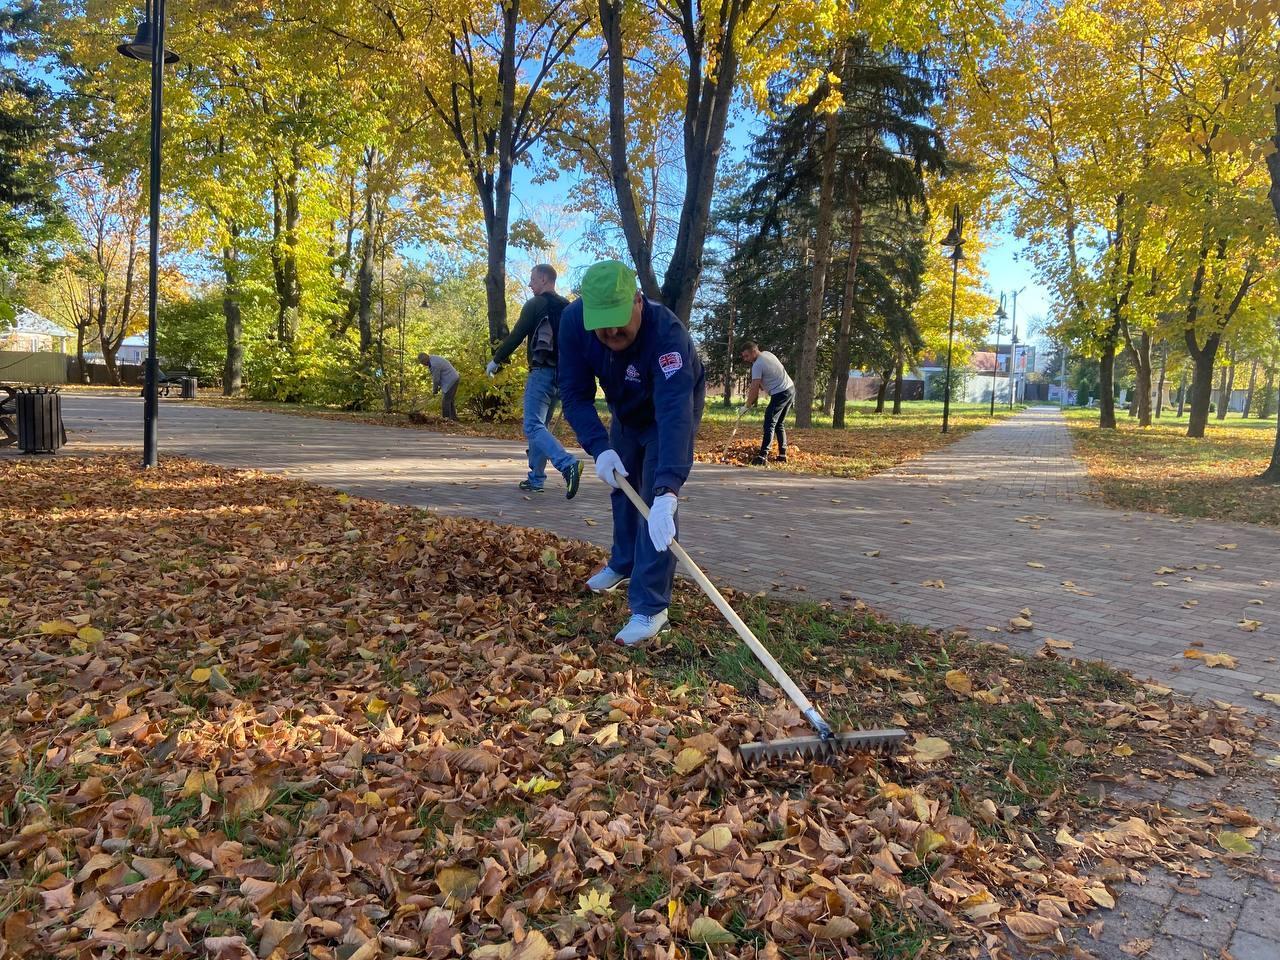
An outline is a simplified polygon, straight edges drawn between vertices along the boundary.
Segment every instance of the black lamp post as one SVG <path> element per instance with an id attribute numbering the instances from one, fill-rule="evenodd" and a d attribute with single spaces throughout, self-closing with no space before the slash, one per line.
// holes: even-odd
<path id="1" fill-rule="evenodd" d="M 997 381 L 1000 339 L 1003 321 L 1007 318 L 1003 305 L 1005 295 L 1001 294 L 1001 303 L 995 314 L 996 324 L 996 342 L 994 355 L 991 387 L 990 416 L 994 417 L 995 398 Z"/>
<path id="2" fill-rule="evenodd" d="M 149 199 L 149 259 L 148 350 L 144 376 L 144 415 L 143 468 L 157 466 L 158 364 L 156 352 L 157 336 L 157 308 L 161 162 L 161 126 L 163 99 L 163 69 L 165 64 L 175 63 L 180 59 L 177 54 L 164 48 L 165 22 L 165 0 L 149 0 L 146 17 L 139 26 L 134 41 L 119 45 L 117 49 L 124 57 L 151 63 L 150 168 Z"/>
<path id="3" fill-rule="evenodd" d="M 942 432 L 947 434 L 949 426 L 949 409 L 952 385 L 952 358 L 955 316 L 955 310 L 959 262 L 964 259 L 962 230 L 963 220 L 958 202 L 953 208 L 952 225 L 947 235 L 941 242 L 942 246 L 950 248 L 949 258 L 953 264 L 953 278 L 951 292 L 947 363 L 946 368 Z"/>
<path id="4" fill-rule="evenodd" d="M 1016 352 L 1016 347 L 1019 343 L 1016 324 L 1017 312 L 1017 297 L 1027 288 L 1023 287 L 1012 293 L 1011 345 L 1010 352 L 1010 395 L 1009 406 L 1012 411 L 1015 402 L 1017 382 L 1014 369 L 1014 359 Z"/>

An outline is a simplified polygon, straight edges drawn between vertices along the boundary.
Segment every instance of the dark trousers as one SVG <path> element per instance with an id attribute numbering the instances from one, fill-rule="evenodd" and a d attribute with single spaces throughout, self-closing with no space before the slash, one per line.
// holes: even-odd
<path id="1" fill-rule="evenodd" d="M 784 418 L 794 403 L 795 395 L 794 387 L 772 395 L 765 412 L 763 427 L 763 436 L 760 451 L 760 457 L 766 457 L 776 433 L 780 455 L 786 456 L 787 450 L 787 439 Z"/>
<path id="2" fill-rule="evenodd" d="M 457 421 L 458 417 L 455 403 L 458 386 L 460 381 L 455 381 L 451 386 L 443 391 L 442 402 L 442 415 L 445 419 Z"/>

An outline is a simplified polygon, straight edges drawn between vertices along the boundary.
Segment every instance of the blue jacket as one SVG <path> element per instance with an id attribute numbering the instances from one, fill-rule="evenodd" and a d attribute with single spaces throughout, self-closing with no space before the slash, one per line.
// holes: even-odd
<path id="1" fill-rule="evenodd" d="M 582 301 L 578 299 L 565 308 L 560 322 L 558 381 L 564 412 L 580 443 L 593 458 L 609 448 L 609 438 L 595 407 L 597 380 L 602 387 L 612 416 L 627 430 L 642 431 L 657 423 L 658 463 L 652 486 L 666 486 L 678 491 L 688 477 L 693 462 L 694 442 L 705 398 L 705 374 L 686 327 L 666 306 L 645 299 L 642 320 L 636 340 L 624 351 L 614 352 L 583 326 Z"/>

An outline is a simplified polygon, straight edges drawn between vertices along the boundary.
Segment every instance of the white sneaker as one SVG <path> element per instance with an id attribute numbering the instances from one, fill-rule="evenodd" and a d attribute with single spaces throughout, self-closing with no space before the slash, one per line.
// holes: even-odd
<path id="1" fill-rule="evenodd" d="M 589 589 L 598 593 L 607 593 L 612 592 L 628 581 L 630 576 L 621 574 L 607 566 L 590 577 L 586 583 Z"/>
<path id="2" fill-rule="evenodd" d="M 615 642 L 624 646 L 631 647 L 656 636 L 668 627 L 668 611 L 664 610 L 654 615 L 633 614 L 630 620 L 615 637 Z"/>

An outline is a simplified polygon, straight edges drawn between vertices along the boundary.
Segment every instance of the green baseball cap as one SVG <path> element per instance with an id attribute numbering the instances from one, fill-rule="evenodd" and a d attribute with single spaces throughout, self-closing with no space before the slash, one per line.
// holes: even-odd
<path id="1" fill-rule="evenodd" d="M 583 323 L 586 330 L 623 327 L 630 322 L 637 285 L 635 272 L 622 262 L 615 260 L 606 260 L 595 263 L 585 271 L 580 288 L 583 305 Z"/>

